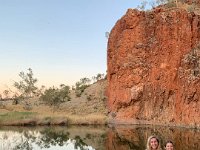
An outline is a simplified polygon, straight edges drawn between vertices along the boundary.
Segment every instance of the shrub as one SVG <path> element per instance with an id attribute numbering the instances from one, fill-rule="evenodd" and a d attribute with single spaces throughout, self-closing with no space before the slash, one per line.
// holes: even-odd
<path id="1" fill-rule="evenodd" d="M 97 82 L 98 81 L 106 78 L 105 74 L 98 73 L 97 75 L 92 77 L 93 82 Z"/>
<path id="2" fill-rule="evenodd" d="M 43 93 L 40 97 L 40 100 L 44 101 L 49 104 L 54 106 L 58 106 L 61 103 L 66 101 L 70 101 L 70 99 L 71 99 L 69 95 L 70 91 L 70 87 L 68 86 L 62 85 L 60 89 L 56 88 L 52 87 L 54 88 L 50 88 L 46 90 L 45 89 L 44 95 Z"/>
<path id="3" fill-rule="evenodd" d="M 14 95 L 13 99 L 12 97 L 13 101 L 12 104 L 15 105 L 19 104 L 19 102 L 25 99 L 23 96 L 24 95 L 17 96 L 19 95 Z"/>
<path id="4" fill-rule="evenodd" d="M 79 80 L 81 81 L 76 82 L 75 88 L 75 92 L 77 97 L 80 97 L 81 95 L 84 91 L 89 85 L 91 81 L 89 78 L 83 78 L 81 79 Z"/>
<path id="5" fill-rule="evenodd" d="M 90 101 L 92 100 L 92 95 L 87 95 L 87 100 Z"/>

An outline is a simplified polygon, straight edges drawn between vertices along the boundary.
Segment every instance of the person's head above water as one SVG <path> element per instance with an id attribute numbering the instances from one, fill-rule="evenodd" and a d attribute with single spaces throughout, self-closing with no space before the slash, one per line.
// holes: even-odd
<path id="1" fill-rule="evenodd" d="M 159 139 L 155 136 L 150 136 L 147 141 L 147 150 L 160 150 L 161 149 L 160 144 L 160 143 Z"/>
<path id="2" fill-rule="evenodd" d="M 172 141 L 167 141 L 165 145 L 165 150 L 174 150 L 173 143 Z"/>

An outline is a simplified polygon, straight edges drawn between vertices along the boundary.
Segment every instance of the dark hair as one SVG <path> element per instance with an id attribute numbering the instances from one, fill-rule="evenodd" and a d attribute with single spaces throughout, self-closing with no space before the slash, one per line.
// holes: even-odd
<path id="1" fill-rule="evenodd" d="M 173 145 L 173 142 L 169 140 L 165 143 L 165 148 L 167 144 L 170 143 Z"/>

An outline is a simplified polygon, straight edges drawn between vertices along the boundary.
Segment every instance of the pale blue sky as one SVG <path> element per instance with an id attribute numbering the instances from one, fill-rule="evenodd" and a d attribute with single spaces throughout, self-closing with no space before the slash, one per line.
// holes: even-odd
<path id="1" fill-rule="evenodd" d="M 0 88 L 4 88 L 13 84 L 13 80 L 19 81 L 18 74 L 21 70 L 27 72 L 27 68 L 32 68 L 35 75 L 39 81 L 39 85 L 53 86 L 51 85 L 59 86 L 62 82 L 63 84 L 72 85 L 81 78 L 86 77 L 90 78 L 98 73 L 106 73 L 106 63 L 107 40 L 105 36 L 105 32 L 110 31 L 118 19 L 120 19 L 126 12 L 128 8 L 135 8 L 140 2 L 140 0 L 0 0 L 0 65 L 1 71 Z"/>

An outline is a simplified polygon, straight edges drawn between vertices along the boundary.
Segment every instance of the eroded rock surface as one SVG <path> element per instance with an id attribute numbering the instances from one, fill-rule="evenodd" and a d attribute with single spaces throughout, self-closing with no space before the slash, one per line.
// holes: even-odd
<path id="1" fill-rule="evenodd" d="M 134 123 L 161 124 L 168 125 L 166 124 L 194 127 L 200 127 L 200 16 L 194 13 L 188 13 L 185 9 L 175 8 L 167 9 L 161 8 L 157 8 L 149 12 L 140 11 L 133 9 L 129 9 L 125 15 L 117 22 L 111 32 L 108 43 L 107 64 L 108 68 L 107 72 L 108 84 L 108 103 L 110 115 L 110 121 L 116 123 Z"/>

